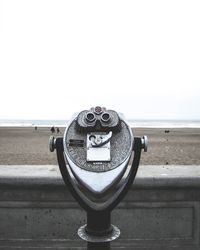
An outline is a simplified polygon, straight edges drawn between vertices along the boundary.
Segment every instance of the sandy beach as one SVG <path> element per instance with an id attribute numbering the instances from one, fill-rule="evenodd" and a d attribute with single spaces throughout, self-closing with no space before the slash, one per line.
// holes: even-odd
<path id="1" fill-rule="evenodd" d="M 147 135 L 149 140 L 148 153 L 142 153 L 141 164 L 146 165 L 164 165 L 168 164 L 173 165 L 200 165 L 200 128 L 134 128 L 134 136 L 138 136 Z M 21 165 L 25 164 L 29 165 L 52 164 L 57 164 L 56 153 L 49 153 L 49 136 L 52 135 L 50 128 L 39 128 L 36 130 L 33 128 L 0 127 L 0 165 Z M 65 128 L 60 128 L 60 134 L 54 133 L 55 136 L 62 136 Z"/>

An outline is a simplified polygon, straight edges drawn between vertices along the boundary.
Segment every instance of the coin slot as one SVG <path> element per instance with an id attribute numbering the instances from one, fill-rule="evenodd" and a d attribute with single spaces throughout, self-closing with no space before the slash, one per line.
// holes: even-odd
<path id="1" fill-rule="evenodd" d="M 69 142 L 68 146 L 69 144 L 69 146 L 78 147 L 83 147 L 84 145 L 84 140 L 74 139 L 70 139 Z"/>

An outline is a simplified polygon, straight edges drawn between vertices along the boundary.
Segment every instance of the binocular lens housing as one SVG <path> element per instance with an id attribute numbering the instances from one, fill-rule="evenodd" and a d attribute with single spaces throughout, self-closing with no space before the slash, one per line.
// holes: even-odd
<path id="1" fill-rule="evenodd" d="M 90 124 L 90 122 L 94 122 L 95 118 L 95 116 L 92 112 L 88 112 L 86 115 L 86 119 L 88 123 L 89 122 Z"/>
<path id="2" fill-rule="evenodd" d="M 104 122 L 109 122 L 111 118 L 109 113 L 103 113 L 101 117 L 101 120 Z"/>
<path id="3" fill-rule="evenodd" d="M 113 131 L 120 132 L 121 128 L 121 121 L 119 117 L 117 112 L 112 110 L 106 110 L 106 108 L 102 108 L 98 106 L 94 108 L 92 108 L 89 110 L 85 110 L 79 113 L 76 120 L 76 129 L 84 133 L 85 132 L 96 132 L 94 131 L 108 132 Z"/>

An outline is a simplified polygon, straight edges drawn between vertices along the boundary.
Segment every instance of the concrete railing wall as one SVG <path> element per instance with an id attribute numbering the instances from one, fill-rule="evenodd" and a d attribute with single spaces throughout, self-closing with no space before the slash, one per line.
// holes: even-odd
<path id="1" fill-rule="evenodd" d="M 112 249 L 169 250 L 173 249 L 180 250 L 200 250 L 200 166 L 167 166 L 140 166 L 135 182 L 131 189 L 123 201 L 112 213 L 112 223 L 120 228 L 121 232 L 121 237 L 112 244 Z M 0 249 L 35 249 L 39 250 L 48 249 L 86 249 L 86 243 L 80 240 L 77 235 L 77 229 L 86 222 L 86 215 L 69 193 L 62 180 L 57 166 L 51 166 L 0 166 Z"/>

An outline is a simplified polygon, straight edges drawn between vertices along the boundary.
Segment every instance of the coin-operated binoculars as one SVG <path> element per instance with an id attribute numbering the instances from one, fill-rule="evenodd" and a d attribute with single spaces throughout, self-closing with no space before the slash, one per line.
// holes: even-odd
<path id="1" fill-rule="evenodd" d="M 139 165 L 141 150 L 147 151 L 147 137 L 145 136 L 142 138 L 134 137 L 130 128 L 122 116 L 114 111 L 99 107 L 96 107 L 89 110 L 85 110 L 74 116 L 66 128 L 63 138 L 58 138 L 50 137 L 50 151 L 56 150 L 59 167 L 64 181 L 70 191 L 82 208 L 86 210 L 87 214 L 87 224 L 80 227 L 77 234 L 84 240 L 88 242 L 88 250 L 110 249 L 110 242 L 119 237 L 120 231 L 117 227 L 111 224 L 111 212 L 123 198 L 129 189 L 134 180 Z M 133 154 L 133 160 L 131 166 L 129 166 L 129 160 Z"/>

